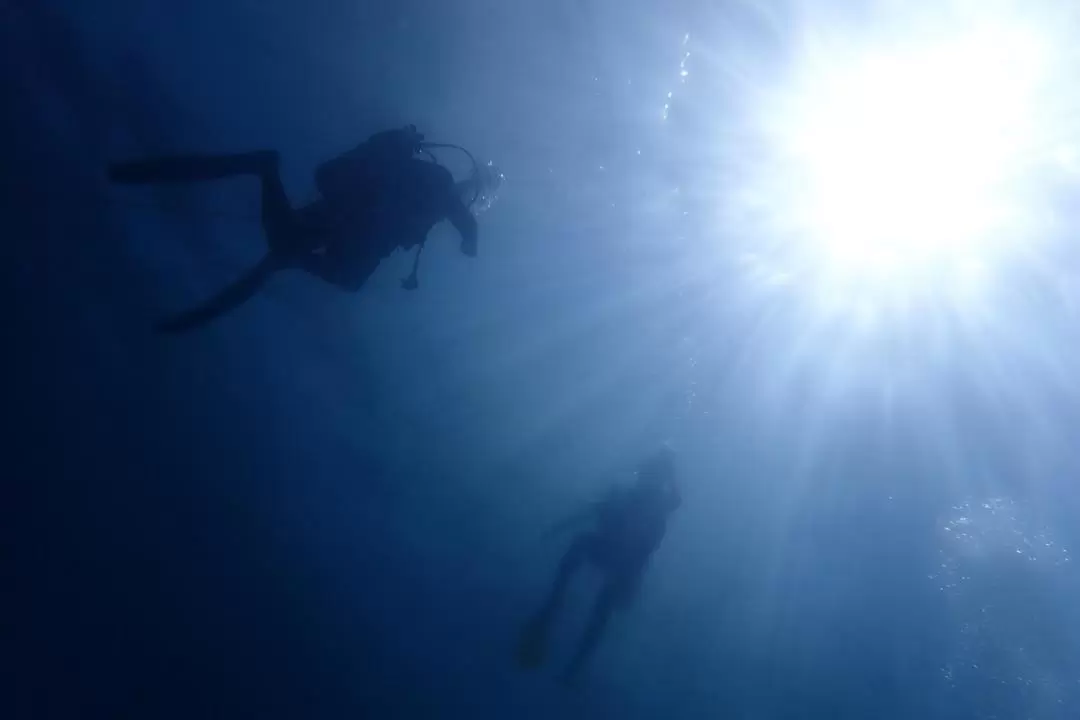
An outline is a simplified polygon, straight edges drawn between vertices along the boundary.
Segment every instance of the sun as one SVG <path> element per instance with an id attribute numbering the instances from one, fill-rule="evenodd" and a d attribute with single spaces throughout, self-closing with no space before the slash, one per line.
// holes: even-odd
<path id="1" fill-rule="evenodd" d="M 886 52 L 866 57 L 852 69 L 810 80 L 802 98 L 809 103 L 787 141 L 793 158 L 806 165 L 807 193 L 806 216 L 837 263 L 853 265 L 859 271 L 909 272 L 928 262 L 975 253 L 1011 220 L 1010 194 L 1034 124 L 1028 116 L 1037 55 L 1031 48 L 988 38 L 978 38 L 939 48 L 905 52 Z"/>
<path id="2" fill-rule="evenodd" d="M 1001 23 L 954 32 L 842 42 L 835 38 L 810 44 L 787 83 L 765 96 L 760 119 L 768 158 L 756 175 L 755 196 L 769 198 L 763 230 L 774 239 L 768 260 L 786 275 L 810 275 L 832 287 L 857 286 L 880 297 L 890 293 L 908 296 L 997 265 L 1029 243 L 1041 220 L 1037 183 L 1039 164 L 1049 145 L 1044 110 L 1051 69 L 1050 45 L 1046 36 L 1018 24 Z"/>

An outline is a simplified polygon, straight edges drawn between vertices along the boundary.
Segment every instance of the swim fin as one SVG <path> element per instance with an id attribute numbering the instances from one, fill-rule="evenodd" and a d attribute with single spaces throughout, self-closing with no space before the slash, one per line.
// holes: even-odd
<path id="1" fill-rule="evenodd" d="M 540 613 L 530 620 L 524 627 L 521 633 L 517 649 L 517 663 L 523 669 L 534 669 L 540 667 L 546 659 L 548 627 L 551 619 L 547 613 Z"/>
<path id="2" fill-rule="evenodd" d="M 278 154 L 272 150 L 245 153 L 214 155 L 183 155 L 167 156 L 132 162 L 112 164 L 107 168 L 110 181 L 120 184 L 182 183 L 212 180 L 247 174 L 276 173 L 279 161 Z"/>
<path id="3" fill-rule="evenodd" d="M 270 253 L 258 264 L 241 277 L 195 308 L 167 318 L 158 323 L 156 327 L 159 332 L 170 334 L 186 332 L 202 326 L 234 309 L 257 293 L 274 272 L 287 266 L 287 259 L 274 253 Z"/>

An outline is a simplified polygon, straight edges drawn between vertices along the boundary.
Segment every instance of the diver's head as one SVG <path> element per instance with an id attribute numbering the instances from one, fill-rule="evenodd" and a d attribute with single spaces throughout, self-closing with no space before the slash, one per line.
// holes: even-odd
<path id="1" fill-rule="evenodd" d="M 485 165 L 477 165 L 473 173 L 467 178 L 455 183 L 455 189 L 462 202 L 475 214 L 479 214 L 490 208 L 497 198 L 505 177 L 491 162 Z"/>

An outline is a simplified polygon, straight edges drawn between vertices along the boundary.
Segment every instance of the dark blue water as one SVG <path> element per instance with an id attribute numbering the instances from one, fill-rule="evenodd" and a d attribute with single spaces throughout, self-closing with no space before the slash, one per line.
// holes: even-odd
<path id="1" fill-rule="evenodd" d="M 719 195 L 737 185 L 739 108 L 721 89 L 766 82 L 784 67 L 797 13 L 785 4 L 534 2 L 183 2 L 1 0 L 3 265 L 6 298 L 5 434 L 4 717 L 561 718 L 1076 718 L 1080 712 L 1080 619 L 1075 608 L 1076 386 L 1067 363 L 1037 365 L 997 347 L 972 369 L 981 345 L 892 336 L 840 369 L 829 359 L 850 352 L 842 326 L 807 326 L 796 305 L 741 287 L 734 241 L 717 232 Z M 214 291 L 262 255 L 254 182 L 243 179 L 190 188 L 114 189 L 103 177 L 108 161 L 177 151 L 281 150 L 286 187 L 297 203 L 313 196 L 312 168 L 376 131 L 409 123 L 497 163 L 508 177 L 497 205 L 481 216 L 481 257 L 461 257 L 452 228 L 438 227 L 425 253 L 421 291 L 399 290 L 412 256 L 395 253 L 356 296 L 293 273 L 276 277 L 264 294 L 205 331 L 174 338 L 152 333 L 155 320 Z M 552 668 L 524 674 L 512 658 L 520 624 L 541 600 L 565 544 L 542 536 L 549 524 L 631 475 L 638 459 L 665 440 L 677 448 L 684 498 L 634 607 L 617 619 L 581 686 L 567 689 L 556 679 L 597 583 L 575 588 Z M 1053 326 L 1055 349 L 1076 338 L 1062 313 L 1024 316 Z M 752 71 L 716 58 L 734 45 Z M 680 70 L 715 79 L 697 92 Z M 451 153 L 441 157 L 459 176 L 468 166 Z"/>

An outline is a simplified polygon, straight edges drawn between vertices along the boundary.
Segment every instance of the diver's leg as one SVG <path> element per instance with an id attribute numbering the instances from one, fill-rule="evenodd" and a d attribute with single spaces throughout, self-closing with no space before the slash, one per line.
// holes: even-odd
<path id="1" fill-rule="evenodd" d="M 289 254 L 310 252 L 309 235 L 299 213 L 293 209 L 286 193 L 280 176 L 277 153 L 274 153 L 273 163 L 262 166 L 259 172 L 261 183 L 261 218 L 270 251 Z"/>
<path id="2" fill-rule="evenodd" d="M 242 304 L 259 291 L 273 272 L 283 267 L 283 259 L 269 253 L 261 262 L 240 278 L 203 303 L 192 309 L 165 319 L 156 326 L 158 330 L 165 333 L 180 333 L 195 329 L 210 322 Z"/>
<path id="3" fill-rule="evenodd" d="M 347 292 L 355 292 L 359 290 L 379 265 L 380 258 L 373 253 L 368 253 L 362 256 L 348 257 L 332 245 L 323 252 L 313 252 L 297 255 L 293 261 L 293 265 Z"/>
<path id="4" fill-rule="evenodd" d="M 208 155 L 194 154 L 158 157 L 139 161 L 109 165 L 109 178 L 114 182 L 125 184 L 147 184 L 192 182 L 214 180 L 244 174 L 276 174 L 279 160 L 278 152 L 272 151 L 258 151 L 247 153 Z"/>
<path id="5" fill-rule="evenodd" d="M 597 598 L 587 625 L 576 651 L 567 667 L 563 677 L 565 681 L 572 683 L 576 680 L 583 668 L 594 652 L 601 639 L 613 612 L 616 607 L 623 592 L 622 581 L 616 580 L 609 580 L 602 588 Z"/>
<path id="6" fill-rule="evenodd" d="M 556 613 L 561 605 L 567 587 L 573 576 L 593 551 L 596 541 L 593 535 L 582 535 L 576 539 L 564 554 L 547 599 L 540 613 L 541 615 L 552 616 Z"/>
<path id="7" fill-rule="evenodd" d="M 573 576 L 589 556 L 595 552 L 596 539 L 594 535 L 583 535 L 578 537 L 564 555 L 560 563 L 558 571 L 547 599 L 543 606 L 523 627 L 518 644 L 517 656 L 519 665 L 525 668 L 535 668 L 543 663 L 547 653 L 547 640 L 548 630 L 560 607 L 567 587 Z"/>
<path id="8" fill-rule="evenodd" d="M 261 182 L 261 218 L 270 251 L 289 253 L 304 250 L 306 234 L 289 201 L 282 183 L 279 170 L 280 156 L 276 151 L 258 151 L 248 153 L 209 155 L 183 155 L 159 157 L 140 161 L 110 165 L 109 176 L 113 182 L 125 184 L 148 184 L 193 182 L 214 180 L 240 175 L 258 175 Z"/>
<path id="9" fill-rule="evenodd" d="M 305 232 L 312 240 L 311 246 L 325 245 L 332 239 L 334 224 L 332 216 L 326 201 L 321 198 L 300 207 L 294 211 L 294 216 Z"/>

